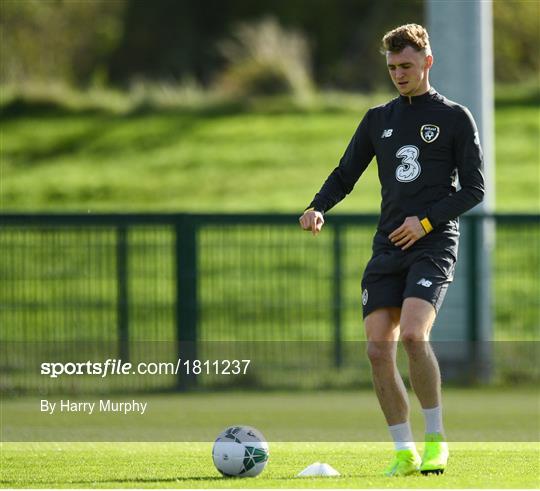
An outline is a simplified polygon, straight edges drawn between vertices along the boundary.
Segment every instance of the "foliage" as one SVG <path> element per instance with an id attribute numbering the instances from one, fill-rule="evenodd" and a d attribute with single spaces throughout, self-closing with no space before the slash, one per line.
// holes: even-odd
<path id="1" fill-rule="evenodd" d="M 382 32 L 400 23 L 423 20 L 422 0 L 412 0 L 407 2 L 359 0 L 228 0 L 181 0 L 158 0 L 151 2 L 130 0 L 126 10 L 123 40 L 111 57 L 110 69 L 111 79 L 123 85 L 134 76 L 140 76 L 154 80 L 183 78 L 187 74 L 192 75 L 205 86 L 211 85 L 223 70 L 224 62 L 217 47 L 221 39 L 230 37 L 238 23 L 254 23 L 268 15 L 275 16 L 283 26 L 303 33 L 309 41 L 313 54 L 313 74 L 317 85 L 369 89 L 389 86 L 385 74 L 364 67 L 385 65 L 377 49 Z"/>
<path id="2" fill-rule="evenodd" d="M 536 1 L 514 0 L 510 1 L 493 1 L 494 29 L 494 51 L 495 77 L 497 81 L 506 82 L 514 82 L 532 79 L 536 81 L 536 87 L 540 87 L 540 2 Z"/>
<path id="3" fill-rule="evenodd" d="M 294 95 L 304 99 L 313 89 L 310 72 L 310 52 L 307 41 L 299 32 L 284 29 L 275 18 L 269 17 L 255 23 L 242 23 L 237 26 L 233 34 L 233 38 L 222 41 L 219 46 L 221 52 L 227 60 L 227 65 L 218 83 L 218 87 L 228 92 L 245 96 L 270 95 L 284 93 Z"/>
<path id="4" fill-rule="evenodd" d="M 19 83 L 27 81 L 61 81 L 74 84 L 106 83 L 106 65 L 109 57 L 122 35 L 122 13 L 125 6 L 125 0 L 103 0 L 81 1 L 57 0 L 3 0 L 0 4 L 0 52 L 1 64 L 0 79 L 2 83 Z"/>
<path id="5" fill-rule="evenodd" d="M 126 87 L 134 79 L 161 80 L 171 85 L 190 76 L 205 87 L 211 86 L 223 71 L 225 63 L 218 47 L 220 40 L 231 37 L 239 23 L 255 25 L 262 17 L 272 15 L 287 31 L 294 31 L 306 39 L 310 46 L 312 75 L 317 86 L 370 90 L 390 87 L 378 49 L 381 36 L 386 30 L 406 22 L 424 23 L 424 1 L 397 2 L 393 0 L 286 0 L 225 0 L 157 0 L 150 2 L 135 0 L 103 0 L 81 1 L 59 0 L 3 0 L 0 4 L 0 31 L 1 83 L 51 80 L 80 85 L 115 83 Z M 539 60 L 540 4 L 536 1 L 493 1 L 495 74 L 497 81 L 516 82 L 533 79 L 538 86 Z M 244 67 L 235 78 L 254 80 L 254 91 L 258 93 L 261 74 L 270 72 L 270 80 L 285 80 L 283 70 L 270 69 L 263 63 Z"/>

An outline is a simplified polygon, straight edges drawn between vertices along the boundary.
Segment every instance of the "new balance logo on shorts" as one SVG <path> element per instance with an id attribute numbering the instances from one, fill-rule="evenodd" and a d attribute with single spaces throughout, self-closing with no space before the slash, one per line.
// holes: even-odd
<path id="1" fill-rule="evenodd" d="M 392 136 L 393 130 L 394 129 L 384 129 L 382 133 L 381 138 L 387 138 Z"/>
<path id="2" fill-rule="evenodd" d="M 416 283 L 419 285 L 423 286 L 427 288 L 431 286 L 432 284 L 432 282 L 423 278 Z"/>

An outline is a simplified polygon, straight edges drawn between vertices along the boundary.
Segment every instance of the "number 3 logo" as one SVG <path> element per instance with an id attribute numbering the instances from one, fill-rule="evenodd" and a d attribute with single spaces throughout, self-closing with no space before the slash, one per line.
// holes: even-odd
<path id="1" fill-rule="evenodd" d="M 403 162 L 396 168 L 396 179 L 401 182 L 410 182 L 415 180 L 421 173 L 421 167 L 419 161 L 418 163 L 419 149 L 413 145 L 407 145 L 400 148 L 396 153 L 396 157 L 400 158 Z"/>

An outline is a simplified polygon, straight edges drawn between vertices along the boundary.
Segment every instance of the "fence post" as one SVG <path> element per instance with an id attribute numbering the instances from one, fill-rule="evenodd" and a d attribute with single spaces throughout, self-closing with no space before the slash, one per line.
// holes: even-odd
<path id="1" fill-rule="evenodd" d="M 479 312 L 477 307 L 478 297 L 478 278 L 479 274 L 478 253 L 478 231 L 477 216 L 473 215 L 466 215 L 467 225 L 467 246 L 468 244 L 467 252 L 469 269 L 468 267 L 468 328 L 467 337 L 469 342 L 474 344 L 478 340 L 479 320 Z"/>
<path id="2" fill-rule="evenodd" d="M 119 225 L 117 228 L 116 252 L 117 266 L 117 319 L 118 341 L 118 356 L 124 362 L 129 361 L 129 303 L 128 280 L 128 239 L 126 225 Z"/>
<path id="3" fill-rule="evenodd" d="M 332 307 L 334 326 L 334 361 L 336 368 L 340 368 L 342 364 L 342 313 L 341 309 L 342 303 L 342 255 L 341 226 L 337 222 L 334 226 L 333 247 L 333 284 Z"/>
<path id="4" fill-rule="evenodd" d="M 469 365 L 470 369 L 469 380 L 474 383 L 481 382 L 489 382 L 491 375 L 491 366 L 490 339 L 486 337 L 485 326 L 486 321 L 484 312 L 485 308 L 486 296 L 489 302 L 490 294 L 486 295 L 486 290 L 489 291 L 490 285 L 485 283 L 490 281 L 490 277 L 483 277 L 486 270 L 484 263 L 487 259 L 483 256 L 485 249 L 482 239 L 487 240 L 488 227 L 492 226 L 489 216 L 483 215 L 472 215 L 467 215 L 468 257 L 469 268 L 468 275 L 468 337 L 470 361 Z"/>
<path id="5" fill-rule="evenodd" d="M 468 265 L 467 278 L 467 336 L 466 343 L 468 356 L 466 376 L 470 384 L 477 382 L 477 360 L 478 352 L 477 348 L 478 340 L 479 321 L 478 296 L 478 277 L 479 273 L 478 254 L 478 234 L 477 217 L 471 214 L 465 216 L 467 227 L 466 226 L 467 244 L 467 261 Z"/>
<path id="6" fill-rule="evenodd" d="M 176 332 L 178 357 L 182 360 L 181 364 L 182 368 L 177 375 L 177 389 L 184 391 L 196 385 L 196 378 L 191 372 L 187 374 L 182 363 L 188 360 L 192 361 L 197 359 L 197 323 L 198 319 L 197 290 L 197 246 L 196 242 L 197 228 L 194 218 L 189 215 L 182 215 L 176 224 L 175 229 L 176 288 Z"/>

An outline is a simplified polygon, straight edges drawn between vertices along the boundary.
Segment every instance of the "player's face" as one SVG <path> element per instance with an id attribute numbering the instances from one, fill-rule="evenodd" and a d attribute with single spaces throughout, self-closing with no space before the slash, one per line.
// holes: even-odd
<path id="1" fill-rule="evenodd" d="M 387 64 L 390 76 L 395 86 L 400 94 L 406 96 L 414 96 L 423 94 L 429 90 L 428 72 L 431 67 L 433 59 L 431 55 L 426 55 L 422 52 L 416 51 L 412 46 L 408 46 L 398 53 L 386 52 Z"/>

